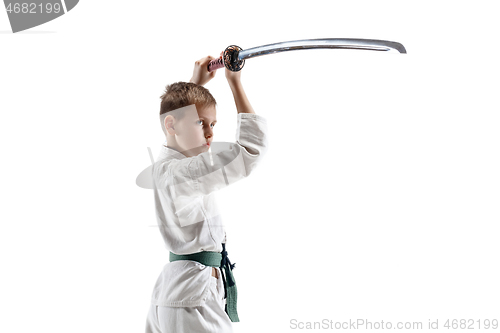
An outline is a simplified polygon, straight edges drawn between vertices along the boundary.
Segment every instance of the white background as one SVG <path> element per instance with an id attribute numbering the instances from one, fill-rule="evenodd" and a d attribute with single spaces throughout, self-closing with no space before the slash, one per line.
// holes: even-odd
<path id="1" fill-rule="evenodd" d="M 190 79 L 195 61 L 210 54 L 215 57 L 232 43 L 244 49 L 283 41 L 320 38 L 353 38 L 384 39 L 403 43 L 409 54 L 346 50 L 311 50 L 281 53 L 247 60 L 241 78 L 254 110 L 268 120 L 270 147 L 265 159 L 252 176 L 216 194 L 228 236 L 229 257 L 236 264 L 235 275 L 238 286 L 240 323 L 234 323 L 234 332 L 293 332 L 290 321 L 344 321 L 364 319 L 374 322 L 422 321 L 426 329 L 428 320 L 465 319 L 500 319 L 499 258 L 500 149 L 498 9 L 496 1 L 309 1 L 296 5 L 289 1 L 272 2 L 84 1 L 58 19 L 18 34 L 12 34 L 6 12 L 0 9 L 1 193 L 2 197 L 0 243 L 1 256 L 0 295 L 0 332 L 143 332 L 152 289 L 168 255 L 156 225 L 152 191 L 136 187 L 135 177 L 150 164 L 147 146 L 157 155 L 164 138 L 158 120 L 160 97 L 166 84 Z M 222 69 L 206 86 L 218 101 L 215 141 L 235 141 L 236 109 Z"/>

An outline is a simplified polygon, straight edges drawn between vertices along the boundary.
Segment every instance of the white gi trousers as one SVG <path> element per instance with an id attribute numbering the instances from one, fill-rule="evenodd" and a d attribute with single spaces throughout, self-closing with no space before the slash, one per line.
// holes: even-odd
<path id="1" fill-rule="evenodd" d="M 201 306 L 193 307 L 170 307 L 151 304 L 147 317 L 146 326 L 146 333 L 233 333 L 232 324 L 228 316 L 225 311 L 224 289 L 218 287 L 218 281 L 216 277 L 211 277 L 210 292 L 205 303 Z M 221 275 L 217 278 L 222 279 Z"/>

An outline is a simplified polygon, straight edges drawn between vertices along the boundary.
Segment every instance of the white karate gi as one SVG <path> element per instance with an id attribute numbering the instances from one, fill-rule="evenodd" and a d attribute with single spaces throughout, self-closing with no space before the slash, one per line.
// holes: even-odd
<path id="1" fill-rule="evenodd" d="M 213 192 L 249 175 L 267 151 L 267 120 L 260 115 L 247 113 L 238 113 L 237 120 L 236 143 L 219 145 L 213 143 L 211 150 L 189 158 L 164 144 L 154 165 L 153 176 L 155 183 L 154 195 L 158 226 L 167 249 L 176 254 L 187 254 L 204 251 L 221 252 L 226 239 L 225 231 L 216 204 Z M 158 278 L 153 291 L 146 326 L 146 333 L 223 332 L 232 332 L 231 322 L 224 310 L 224 287 L 220 270 L 216 268 L 218 272 L 218 278 L 212 277 L 212 267 L 203 265 L 195 261 L 181 260 L 167 263 Z M 169 253 L 165 252 L 167 262 Z"/>

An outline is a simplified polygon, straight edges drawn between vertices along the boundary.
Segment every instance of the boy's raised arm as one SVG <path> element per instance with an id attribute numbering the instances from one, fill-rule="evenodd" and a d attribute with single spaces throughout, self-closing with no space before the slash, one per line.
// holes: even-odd
<path id="1" fill-rule="evenodd" d="M 241 83 L 241 70 L 237 72 L 233 72 L 225 68 L 225 75 L 232 92 L 238 113 L 251 113 L 256 114 L 252 107 Z M 209 55 L 195 62 L 192 78 L 191 77 L 190 82 L 203 86 L 213 78 L 214 78 L 216 71 L 209 72 L 207 68 L 209 62 L 215 58 Z M 222 51 L 219 57 L 222 57 L 223 53 Z"/>
<path id="2" fill-rule="evenodd" d="M 256 114 L 252 107 L 247 97 L 243 87 L 241 83 L 241 70 L 237 72 L 233 72 L 225 68 L 225 75 L 232 92 L 238 113 L 251 113 Z"/>
<path id="3" fill-rule="evenodd" d="M 208 63 L 215 58 L 209 55 L 209 56 L 203 58 L 195 62 L 193 73 L 192 77 L 189 82 L 190 82 L 203 86 L 213 78 L 215 77 L 216 71 L 209 72 L 207 68 L 208 67 Z"/>

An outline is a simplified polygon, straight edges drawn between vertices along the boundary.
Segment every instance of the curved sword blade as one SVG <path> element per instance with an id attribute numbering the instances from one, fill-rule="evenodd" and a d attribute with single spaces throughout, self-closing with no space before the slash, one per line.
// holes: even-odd
<path id="1" fill-rule="evenodd" d="M 244 50 L 241 50 L 238 55 L 238 60 L 242 60 L 269 54 L 282 52 L 286 51 L 308 49 L 355 49 L 379 51 L 397 51 L 400 53 L 406 53 L 404 46 L 400 43 L 383 40 L 361 39 L 330 38 L 326 39 L 310 39 L 290 41 L 265 45 Z"/>

